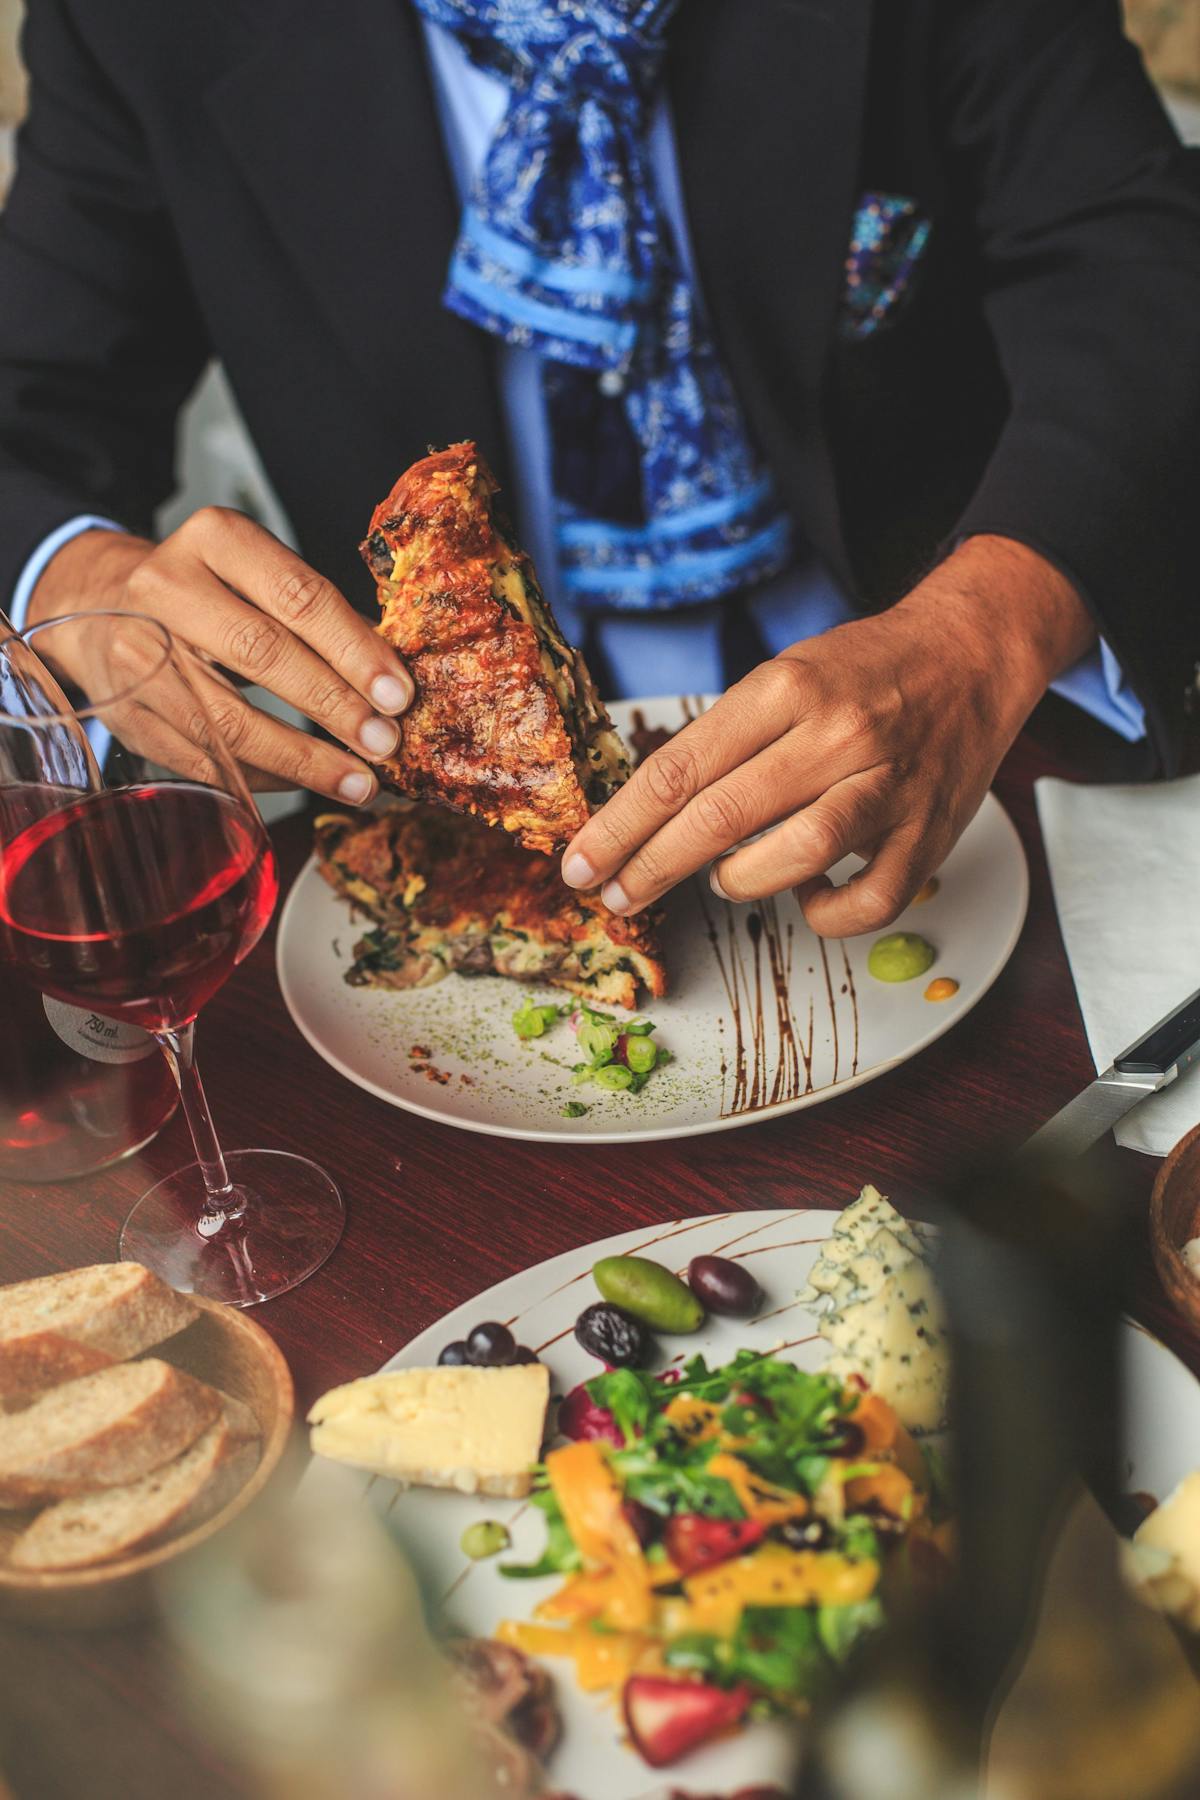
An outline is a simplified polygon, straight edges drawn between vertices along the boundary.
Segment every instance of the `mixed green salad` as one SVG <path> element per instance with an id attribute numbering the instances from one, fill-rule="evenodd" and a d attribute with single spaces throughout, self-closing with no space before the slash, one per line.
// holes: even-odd
<path id="1" fill-rule="evenodd" d="M 803 1711 L 820 1695 L 863 1638 L 880 1626 L 891 1594 L 904 1584 L 936 1578 L 949 1553 L 947 1509 L 936 1468 L 883 1400 L 860 1385 L 805 1372 L 775 1356 L 743 1351 L 715 1370 L 699 1355 L 665 1375 L 617 1367 L 574 1390 L 560 1407 L 559 1429 L 571 1441 L 548 1454 L 536 1475 L 534 1501 L 546 1521 L 545 1550 L 534 1563 L 502 1565 L 510 1579 L 562 1576 L 562 1585 L 536 1608 L 534 1622 L 508 1620 L 497 1635 L 534 1655 L 570 1656 L 583 1689 L 620 1691 L 629 1734 L 647 1762 L 662 1767 L 709 1737 L 762 1713 Z"/>

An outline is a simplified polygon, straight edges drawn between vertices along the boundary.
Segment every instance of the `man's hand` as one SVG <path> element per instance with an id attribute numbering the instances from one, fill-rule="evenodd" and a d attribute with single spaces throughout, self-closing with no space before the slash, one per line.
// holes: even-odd
<path id="1" fill-rule="evenodd" d="M 251 705 L 217 667 L 202 678 L 206 698 L 223 736 L 258 788 L 300 785 L 350 804 L 363 805 L 375 794 L 378 782 L 361 757 L 380 760 L 394 751 L 400 735 L 394 717 L 412 702 L 413 682 L 395 653 L 333 587 L 268 532 L 238 512 L 212 507 L 197 512 L 161 544 L 102 530 L 81 533 L 52 558 L 33 592 L 29 623 L 79 611 L 112 608 L 149 614 L 224 670 L 270 689 L 359 754 L 293 729 Z M 149 683 L 120 717 L 122 740 L 141 755 L 175 769 L 191 735 L 176 685 Z M 91 693 L 82 633 L 77 667 L 56 632 L 56 659 L 63 673 Z"/>
<path id="2" fill-rule="evenodd" d="M 835 628 L 761 665 L 648 760 L 576 837 L 563 860 L 564 879 L 575 888 L 604 884 L 602 898 L 617 913 L 637 912 L 706 863 L 718 894 L 742 902 L 794 888 L 810 926 L 823 936 L 842 937 L 880 929 L 893 921 L 946 856 L 976 811 L 1004 754 L 1048 684 L 1095 644 L 1095 629 L 1073 585 L 1038 554 L 1005 538 L 972 538 L 889 612 Z M 862 871 L 835 889 L 825 873 L 852 851 L 867 859 Z"/>

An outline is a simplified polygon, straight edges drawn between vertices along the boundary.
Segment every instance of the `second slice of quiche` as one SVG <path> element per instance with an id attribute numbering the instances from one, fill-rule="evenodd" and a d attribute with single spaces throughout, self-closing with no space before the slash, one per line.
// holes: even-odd
<path id="1" fill-rule="evenodd" d="M 386 785 L 402 795 L 472 813 L 510 833 L 523 847 L 549 854 L 560 851 L 630 773 L 627 755 L 598 696 L 581 654 L 566 643 L 539 588 L 533 565 L 494 516 L 492 501 L 498 484 L 471 441 L 429 455 L 408 469 L 374 513 L 361 553 L 377 581 L 382 616 L 379 631 L 404 658 L 414 677 L 417 698 L 401 721 L 402 738 L 395 754 L 376 769 Z"/>

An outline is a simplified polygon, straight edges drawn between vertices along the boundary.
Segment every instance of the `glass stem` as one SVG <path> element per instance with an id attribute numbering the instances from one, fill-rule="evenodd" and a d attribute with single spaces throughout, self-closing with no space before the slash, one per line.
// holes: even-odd
<path id="1" fill-rule="evenodd" d="M 212 1120 L 205 1092 L 195 1060 L 195 1025 L 193 1021 L 178 1031 L 155 1034 L 176 1082 L 205 1185 L 204 1213 L 199 1226 L 202 1235 L 209 1235 L 227 1219 L 236 1217 L 244 1210 L 245 1198 L 230 1179 Z"/>

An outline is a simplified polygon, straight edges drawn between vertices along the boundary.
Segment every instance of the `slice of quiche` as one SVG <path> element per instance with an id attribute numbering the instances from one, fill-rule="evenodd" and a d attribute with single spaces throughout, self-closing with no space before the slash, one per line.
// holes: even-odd
<path id="1" fill-rule="evenodd" d="M 323 815 L 316 821 L 316 848 L 320 870 L 332 886 L 375 921 L 375 927 L 355 947 L 355 962 L 345 978 L 352 985 L 405 989 L 430 986 L 449 973 L 496 974 L 558 986 L 596 1002 L 635 1008 L 640 982 L 657 998 L 666 992 L 666 975 L 652 921 L 644 914 L 626 919 L 610 913 L 596 894 L 577 892 L 563 884 L 556 861 L 518 847 L 507 834 L 435 806 L 390 806 L 374 816 Z"/>
<path id="2" fill-rule="evenodd" d="M 402 738 L 395 754 L 376 769 L 385 785 L 405 796 L 472 813 L 505 829 L 525 847 L 548 855 L 560 851 L 629 774 L 629 761 L 579 652 L 567 645 L 540 590 L 533 566 L 492 511 L 497 482 L 471 441 L 428 455 L 405 472 L 373 515 L 361 552 L 377 583 L 382 616 L 379 631 L 401 653 L 414 677 L 417 699 L 401 720 Z"/>

